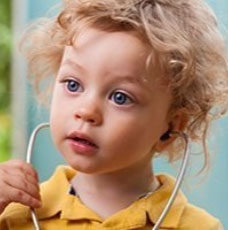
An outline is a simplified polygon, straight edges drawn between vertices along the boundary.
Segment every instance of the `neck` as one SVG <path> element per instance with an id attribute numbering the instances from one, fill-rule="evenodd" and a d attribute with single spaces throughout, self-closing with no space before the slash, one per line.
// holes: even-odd
<path id="1" fill-rule="evenodd" d="M 154 175 L 151 162 L 149 160 L 137 165 L 133 167 L 113 172 L 100 174 L 87 174 L 79 172 L 77 173 L 76 177 L 72 179 L 72 184 L 77 194 L 82 202 L 88 207 L 96 212 L 101 218 L 105 219 L 117 212 L 128 207 L 135 201 L 143 195 L 149 192 L 155 191 L 160 185 L 155 176 Z"/>
<path id="2" fill-rule="evenodd" d="M 99 196 L 103 198 L 103 199 L 113 197 L 136 197 L 142 195 L 142 194 L 156 190 L 159 185 L 159 183 L 154 175 L 153 170 L 152 164 L 149 162 L 144 163 L 135 167 L 127 168 L 117 171 L 108 173 L 100 174 L 86 174 L 79 171 L 74 179 L 73 177 L 72 184 L 73 186 L 79 196 L 92 196 L 97 198 Z"/>

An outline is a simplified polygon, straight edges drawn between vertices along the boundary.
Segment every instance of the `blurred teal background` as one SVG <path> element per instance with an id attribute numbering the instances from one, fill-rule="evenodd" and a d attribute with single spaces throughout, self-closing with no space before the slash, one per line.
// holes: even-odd
<path id="1" fill-rule="evenodd" d="M 184 191 L 190 201 L 191 202 L 203 208 L 221 220 L 224 226 L 224 229 L 228 229 L 228 165 L 228 118 L 224 118 L 218 122 L 214 123 L 214 130 L 212 135 L 214 139 L 212 144 L 215 151 L 211 164 L 211 170 L 207 178 L 200 185 L 196 184 L 200 181 L 198 176 L 188 176 L 184 187 Z M 65 163 L 63 159 L 53 146 L 48 130 L 42 130 L 38 137 L 33 159 L 33 163 L 38 171 L 40 176 L 41 181 L 45 180 L 51 175 L 57 164 Z M 27 116 L 31 118 L 27 123 L 28 134 L 31 134 L 32 131 L 38 123 L 49 120 L 47 111 L 43 110 L 38 110 L 35 102 L 31 96 L 31 90 L 28 85 L 27 104 Z M 26 2 L 27 8 L 27 20 L 29 21 L 41 16 L 44 16 L 50 7 L 59 2 L 56 0 L 38 0 L 28 1 Z M 228 0 L 223 0 L 216 1 L 210 0 L 208 2 L 216 12 L 220 23 L 220 29 L 224 32 L 224 26 L 228 26 Z M 155 160 L 155 172 L 167 172 L 176 175 L 177 170 L 169 166 L 164 159 Z M 191 167 L 191 175 L 193 175 L 194 169 L 200 168 L 200 159 L 194 157 Z"/>

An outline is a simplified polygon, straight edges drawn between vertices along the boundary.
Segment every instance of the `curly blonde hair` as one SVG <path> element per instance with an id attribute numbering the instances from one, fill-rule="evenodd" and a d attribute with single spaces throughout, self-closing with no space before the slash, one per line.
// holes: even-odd
<path id="1" fill-rule="evenodd" d="M 216 18 L 212 11 L 203 0 L 65 0 L 62 9 L 58 15 L 52 18 L 44 18 L 32 25 L 26 33 L 22 41 L 22 50 L 27 58 L 32 81 L 39 99 L 46 98 L 48 92 L 41 83 L 49 77 L 54 78 L 58 72 L 65 45 L 71 45 L 73 40 L 81 31 L 87 27 L 96 27 L 102 30 L 109 31 L 132 31 L 137 33 L 151 48 L 150 61 L 155 54 L 157 62 L 164 71 L 164 78 L 168 80 L 173 96 L 173 101 L 170 112 L 173 112 L 181 108 L 185 110 L 189 118 L 184 130 L 192 140 L 202 143 L 205 161 L 202 169 L 206 169 L 209 164 L 209 154 L 206 141 L 208 128 L 211 121 L 217 118 L 226 111 L 228 96 L 228 74 L 225 42 L 223 37 L 218 30 L 217 25 Z M 180 156 L 183 149 L 183 143 L 178 139 L 165 150 L 172 162 Z"/>

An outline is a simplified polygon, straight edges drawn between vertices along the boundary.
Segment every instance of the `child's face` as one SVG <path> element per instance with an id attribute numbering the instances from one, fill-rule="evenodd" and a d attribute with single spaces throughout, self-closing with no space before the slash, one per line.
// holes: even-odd
<path id="1" fill-rule="evenodd" d="M 91 28 L 84 31 L 76 40 L 74 47 L 66 47 L 55 84 L 51 109 L 51 129 L 54 141 L 57 147 L 71 166 L 77 170 L 86 173 L 104 173 L 116 171 L 124 168 L 135 167 L 144 163 L 149 164 L 148 158 L 149 154 L 159 141 L 161 136 L 168 128 L 167 113 L 170 105 L 171 97 L 167 87 L 155 80 L 159 76 L 159 72 L 154 68 L 152 75 L 145 82 L 146 72 L 145 64 L 148 53 L 148 49 L 133 33 L 127 32 L 105 32 Z M 79 137 L 84 137 L 79 134 L 87 135 L 97 146 L 92 146 L 78 140 L 74 140 L 69 137 L 72 132 L 77 132 Z"/>

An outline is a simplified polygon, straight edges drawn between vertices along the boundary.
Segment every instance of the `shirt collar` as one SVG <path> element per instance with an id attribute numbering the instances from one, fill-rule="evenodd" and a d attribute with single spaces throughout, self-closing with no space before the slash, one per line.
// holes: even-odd
<path id="1" fill-rule="evenodd" d="M 39 219 L 45 219 L 53 216 L 60 212 L 60 219 L 77 220 L 86 219 L 100 222 L 103 226 L 107 228 L 110 226 L 125 226 L 128 228 L 139 228 L 145 226 L 148 217 L 152 223 L 156 223 L 167 203 L 175 183 L 175 179 L 170 176 L 165 174 L 156 175 L 162 186 L 156 191 L 148 196 L 135 201 L 128 208 L 124 209 L 105 220 L 103 220 L 93 211 L 82 204 L 77 196 L 69 194 L 70 180 L 74 177 L 76 173 L 72 168 L 65 166 L 60 166 L 49 180 L 41 185 L 41 194 L 43 205 L 41 208 L 36 210 L 37 215 Z M 166 228 L 175 228 L 177 227 L 186 204 L 187 204 L 187 200 L 180 190 L 169 212 L 160 226 Z"/>
<path id="2" fill-rule="evenodd" d="M 146 198 L 146 210 L 151 221 L 151 222 L 156 223 L 165 207 L 168 202 L 169 199 L 175 185 L 175 180 L 172 176 L 165 174 L 159 174 L 161 175 L 157 175 L 158 180 L 159 180 L 161 185 L 162 185 L 159 189 Z M 185 207 L 187 204 L 187 200 L 183 193 L 179 191 L 176 198 L 163 222 L 162 221 L 161 227 L 166 228 L 177 228 L 178 225 L 183 212 Z"/>
<path id="3" fill-rule="evenodd" d="M 67 166 L 58 166 L 55 172 L 49 180 L 41 184 L 41 191 L 42 207 L 38 209 L 36 209 L 36 213 L 39 219 L 42 219 L 50 217 L 55 215 L 62 210 L 63 205 L 67 195 L 69 187 L 69 182 L 74 175 L 75 175 L 75 171 L 69 167 Z"/>

